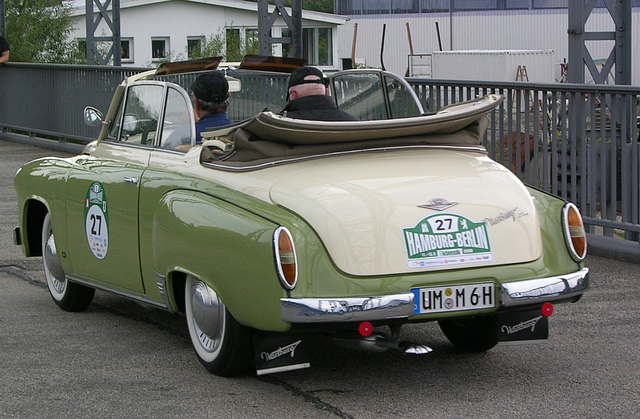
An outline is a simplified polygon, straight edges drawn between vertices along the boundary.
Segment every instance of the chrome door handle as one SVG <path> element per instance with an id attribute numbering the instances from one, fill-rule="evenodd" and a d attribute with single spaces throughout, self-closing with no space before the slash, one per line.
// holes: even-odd
<path id="1" fill-rule="evenodd" d="M 128 182 L 133 184 L 137 184 L 139 180 L 138 177 L 131 177 L 125 176 L 124 179 L 125 182 Z"/>

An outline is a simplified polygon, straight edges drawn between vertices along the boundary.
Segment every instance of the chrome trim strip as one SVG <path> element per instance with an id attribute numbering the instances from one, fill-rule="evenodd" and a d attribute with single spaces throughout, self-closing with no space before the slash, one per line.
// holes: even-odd
<path id="1" fill-rule="evenodd" d="M 79 278 L 73 277 L 69 275 L 65 275 L 67 280 L 76 283 L 97 289 L 109 292 L 132 300 L 159 308 L 166 310 L 171 310 L 161 302 L 153 300 L 134 294 L 112 288 L 92 282 L 87 281 Z"/>
<path id="2" fill-rule="evenodd" d="M 542 302 L 560 300 L 579 296 L 589 288 L 589 268 L 584 268 L 576 272 L 553 277 L 526 280 L 503 284 L 501 288 L 502 305 L 507 307 Z"/>
<path id="3" fill-rule="evenodd" d="M 384 296 L 339 298 L 281 298 L 282 320 L 292 323 L 352 322 L 357 321 L 379 320 L 395 318 L 406 318 L 412 315 L 414 310 L 414 293 L 408 293 Z"/>
<path id="4" fill-rule="evenodd" d="M 162 297 L 167 309 L 173 314 L 175 314 L 175 310 L 173 309 L 167 289 L 166 277 L 156 272 L 156 282 L 159 291 Z"/>

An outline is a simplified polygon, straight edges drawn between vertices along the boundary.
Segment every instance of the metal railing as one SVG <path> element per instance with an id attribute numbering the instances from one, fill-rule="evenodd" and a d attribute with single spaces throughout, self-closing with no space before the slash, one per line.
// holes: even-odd
<path id="1" fill-rule="evenodd" d="M 637 122 L 640 87 L 623 86 L 558 84 L 543 84 L 524 82 L 492 82 L 422 79 L 408 79 L 428 112 L 433 112 L 447 105 L 492 93 L 504 94 L 505 101 L 489 114 L 490 126 L 484 138 L 484 144 L 491 158 L 505 165 L 526 183 L 576 203 L 582 212 L 592 244 L 594 238 L 606 238 L 601 246 L 617 249 L 622 244 L 640 256 L 640 153 Z M 83 144 L 97 137 L 98 130 L 84 125 L 82 109 L 89 104 L 106 112 L 114 89 L 125 77 L 147 69 L 10 63 L 0 68 L 0 138 L 6 138 L 16 132 L 27 135 L 20 138 L 46 137 L 60 143 L 73 142 Z M 235 93 L 229 112 L 232 119 L 239 120 L 267 108 L 278 111 L 284 102 L 284 94 L 278 93 L 286 82 L 282 76 L 267 82 L 263 80 L 243 80 L 243 92 Z"/>
<path id="2" fill-rule="evenodd" d="M 425 79 L 409 79 L 427 111 L 435 111 L 447 105 L 492 93 L 504 94 L 506 100 L 489 115 L 491 125 L 484 138 L 484 144 L 492 158 L 508 167 L 526 183 L 562 197 L 577 204 L 584 217 L 588 232 L 606 237 L 615 237 L 638 243 L 640 232 L 640 150 L 638 142 L 638 102 L 640 87 L 624 86 L 528 83 L 522 82 L 477 82 Z"/>
<path id="3" fill-rule="evenodd" d="M 101 128 L 89 128 L 83 121 L 83 110 L 85 106 L 92 105 L 104 111 L 108 109 L 115 87 L 125 78 L 146 69 L 141 68 L 96 66 L 80 66 L 45 64 L 8 63 L 0 67 L 0 126 L 3 131 L 25 132 L 29 134 L 53 138 L 63 142 L 69 140 L 84 143 L 96 138 Z"/>

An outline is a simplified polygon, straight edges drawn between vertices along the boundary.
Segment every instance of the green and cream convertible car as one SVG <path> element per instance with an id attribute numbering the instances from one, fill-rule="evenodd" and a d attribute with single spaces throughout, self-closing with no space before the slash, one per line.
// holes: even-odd
<path id="1" fill-rule="evenodd" d="M 574 205 L 521 183 L 509 170 L 489 158 L 482 144 L 488 114 L 504 100 L 501 95 L 489 95 L 426 114 L 406 80 L 383 71 L 357 70 L 336 73 L 330 77 L 331 91 L 340 107 L 358 117 L 361 121 L 325 122 L 293 119 L 265 110 L 240 123 L 207 133 L 203 145 L 195 145 L 194 117 L 188 87 L 197 74 L 192 66 L 168 66 L 129 78 L 118 87 L 106 116 L 88 107 L 85 118 L 103 125 L 98 140 L 87 145 L 83 153 L 71 158 L 43 158 L 24 165 L 15 176 L 20 219 L 14 238 L 28 256 L 43 256 L 47 284 L 55 303 L 66 311 L 86 310 L 98 288 L 185 316 L 197 357 L 208 370 L 226 377 L 254 369 L 261 374 L 307 367 L 305 343 L 310 335 L 321 335 L 360 349 L 380 350 L 395 349 L 415 355 L 432 351 L 425 343 L 402 341 L 401 325 L 436 321 L 452 344 L 467 351 L 486 351 L 501 342 L 522 342 L 548 339 L 548 318 L 557 302 L 576 302 L 589 286 L 585 235 L 580 213 Z M 272 97 L 283 101 L 286 75 L 264 76 L 261 84 L 243 68 L 229 71 L 235 107 L 261 106 Z M 175 141 L 179 127 L 188 133 Z"/>

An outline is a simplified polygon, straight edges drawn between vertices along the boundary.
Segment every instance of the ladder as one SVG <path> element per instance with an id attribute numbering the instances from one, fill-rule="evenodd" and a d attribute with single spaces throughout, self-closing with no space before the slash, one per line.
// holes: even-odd
<path id="1" fill-rule="evenodd" d="M 529 81 L 529 78 L 526 66 L 524 65 L 519 65 L 517 69 L 515 80 L 516 81 Z M 529 102 L 532 108 L 534 104 L 531 91 L 528 91 Z M 512 101 L 515 107 L 515 102 L 516 98 L 515 96 L 515 92 L 513 92 Z"/>

